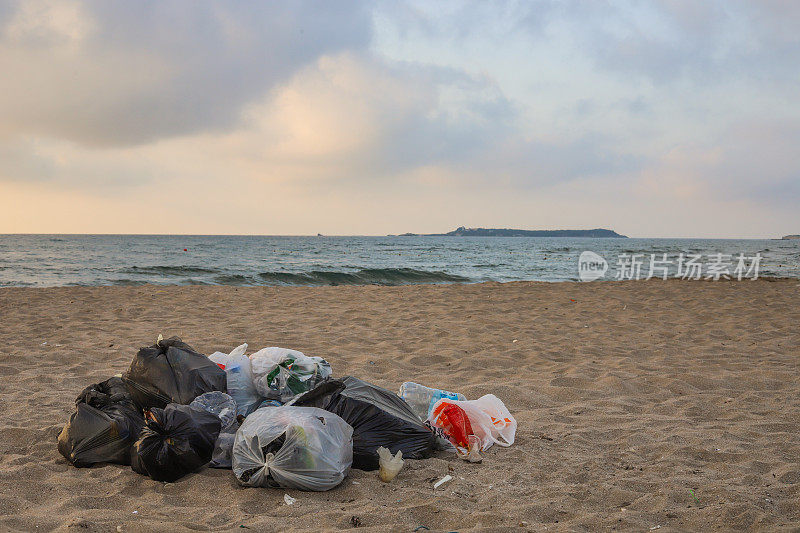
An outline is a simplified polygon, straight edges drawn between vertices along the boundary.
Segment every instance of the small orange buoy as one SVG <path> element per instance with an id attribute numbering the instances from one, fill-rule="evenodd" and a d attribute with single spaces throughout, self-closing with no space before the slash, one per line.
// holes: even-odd
<path id="1" fill-rule="evenodd" d="M 183 250 L 184 252 L 188 251 L 185 247 Z"/>

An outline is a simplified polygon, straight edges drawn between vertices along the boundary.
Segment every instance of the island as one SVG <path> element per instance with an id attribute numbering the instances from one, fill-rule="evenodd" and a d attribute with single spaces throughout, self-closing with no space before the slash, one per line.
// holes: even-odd
<path id="1" fill-rule="evenodd" d="M 500 237 L 567 237 L 578 238 L 582 237 L 587 238 L 628 238 L 627 236 L 619 234 L 612 230 L 606 229 L 570 230 L 534 230 L 486 228 L 467 228 L 463 226 L 449 232 L 438 234 L 425 234 L 405 233 L 400 236 L 457 236 Z"/>
<path id="2" fill-rule="evenodd" d="M 781 240 L 800 240 L 800 234 L 789 234 L 791 235 L 787 235 L 783 236 Z"/>

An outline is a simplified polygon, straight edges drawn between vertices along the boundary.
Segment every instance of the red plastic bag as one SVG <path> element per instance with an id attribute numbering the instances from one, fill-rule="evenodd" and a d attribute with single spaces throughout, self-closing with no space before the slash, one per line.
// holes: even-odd
<path id="1" fill-rule="evenodd" d="M 474 433 L 469 418 L 464 410 L 456 404 L 442 401 L 435 406 L 430 418 L 435 428 L 439 428 L 451 443 L 462 458 L 471 462 L 480 462 L 481 441 Z"/>
<path id="2" fill-rule="evenodd" d="M 469 443 L 469 436 L 473 434 L 472 427 L 465 411 L 461 408 L 454 404 L 441 402 L 432 413 L 431 418 L 436 421 L 436 427 L 441 428 L 448 439 L 453 445 L 457 447 L 467 448 Z"/>

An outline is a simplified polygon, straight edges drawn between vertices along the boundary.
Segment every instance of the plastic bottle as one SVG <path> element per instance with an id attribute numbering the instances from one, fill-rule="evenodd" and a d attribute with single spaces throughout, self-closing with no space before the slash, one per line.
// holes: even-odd
<path id="1" fill-rule="evenodd" d="M 238 415 L 246 416 L 255 411 L 262 399 L 257 392 L 254 384 L 250 360 L 245 354 L 248 345 L 246 343 L 237 347 L 229 355 L 217 351 L 208 357 L 226 371 L 226 375 L 228 392 L 236 402 Z"/>
<path id="2" fill-rule="evenodd" d="M 466 400 L 465 396 L 459 393 L 455 393 L 439 389 L 432 388 L 412 382 L 405 382 L 400 386 L 399 396 L 408 403 L 417 415 L 423 420 L 427 419 L 434 404 L 439 400 L 443 398 L 464 401 Z"/>

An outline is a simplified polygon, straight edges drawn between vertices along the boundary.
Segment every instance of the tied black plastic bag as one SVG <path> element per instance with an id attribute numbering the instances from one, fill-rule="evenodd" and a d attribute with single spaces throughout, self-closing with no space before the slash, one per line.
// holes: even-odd
<path id="1" fill-rule="evenodd" d="M 123 382 L 120 378 L 115 377 L 87 388 L 76 398 L 76 409 L 58 437 L 58 451 L 69 461 L 77 467 L 83 467 L 103 462 L 130 464 L 130 446 L 136 441 L 144 424 L 144 420 Z"/>
<path id="2" fill-rule="evenodd" d="M 148 476 L 157 481 L 172 482 L 200 468 L 211 460 L 215 442 L 219 434 L 221 426 L 220 418 L 212 413 L 185 405 L 169 404 L 164 409 L 154 408 L 145 413 L 146 424 L 132 448 L 131 455 L 131 467 L 136 472 Z"/>
<path id="3" fill-rule="evenodd" d="M 362 470 L 376 470 L 379 466 L 378 447 L 384 447 L 390 450 L 393 455 L 402 450 L 402 457 L 406 459 L 422 459 L 432 456 L 435 444 L 435 435 L 419 418 L 407 403 L 394 393 L 348 375 L 340 380 L 334 379 L 327 380 L 308 392 L 295 398 L 290 405 L 319 407 L 338 415 L 353 427 L 353 467 Z"/>
<path id="4" fill-rule="evenodd" d="M 227 392 L 225 371 L 205 356 L 195 351 L 176 337 L 164 340 L 160 338 L 154 346 L 139 349 L 124 377 L 134 399 L 143 410 L 153 407 L 163 408 L 169 403 L 187 404 L 203 393 L 214 391 Z"/>

